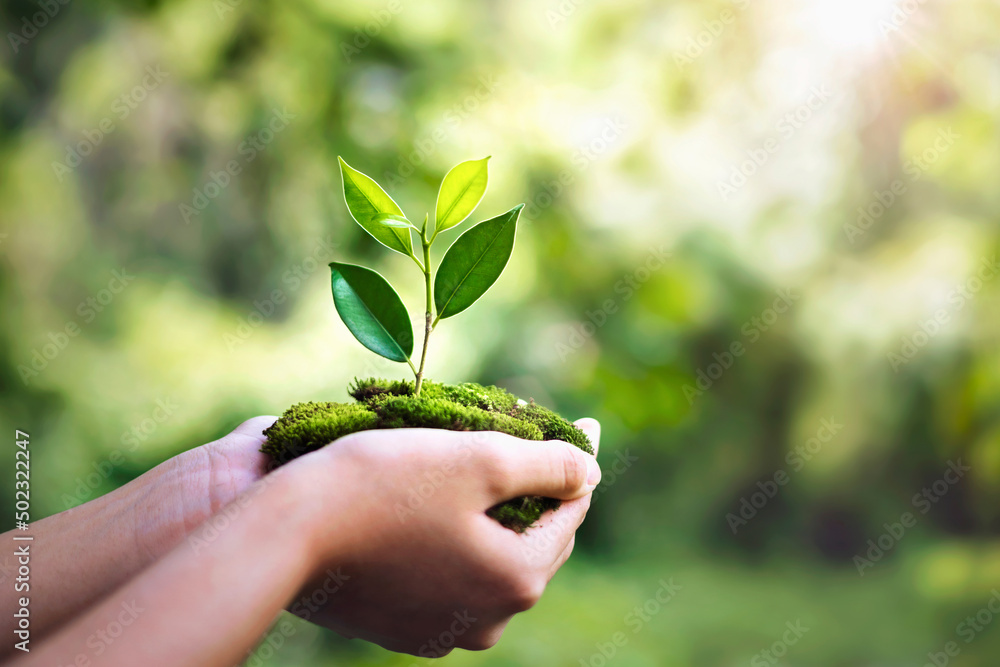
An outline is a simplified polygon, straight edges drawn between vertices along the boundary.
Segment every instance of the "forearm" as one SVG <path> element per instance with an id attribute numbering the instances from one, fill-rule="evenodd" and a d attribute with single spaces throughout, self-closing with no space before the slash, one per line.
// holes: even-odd
<path id="1" fill-rule="evenodd" d="M 87 503 L 32 523 L 30 599 L 33 638 L 43 639 L 67 619 L 76 615 L 139 572 L 178 544 L 187 532 L 209 516 L 214 508 L 206 493 L 192 493 L 193 489 L 211 486 L 211 470 L 201 462 L 206 455 L 192 450 L 157 467 L 123 487 Z M 15 594 L 3 596 L 0 630 L 5 636 L 13 636 Z M 4 545 L 14 544 L 10 533 L 0 535 Z M 0 657 L 13 650 L 9 642 L 0 647 Z"/>
<path id="2" fill-rule="evenodd" d="M 51 638 L 19 665 L 71 664 L 82 654 L 91 660 L 100 656 L 100 665 L 154 665 L 226 666 L 238 663 L 311 574 L 314 552 L 300 485 L 289 484 L 288 476 L 277 474 L 260 481 L 216 516 L 227 516 L 216 531 L 197 531 L 163 558 Z M 125 628 L 109 642 L 102 638 L 100 632 L 118 623 Z"/>

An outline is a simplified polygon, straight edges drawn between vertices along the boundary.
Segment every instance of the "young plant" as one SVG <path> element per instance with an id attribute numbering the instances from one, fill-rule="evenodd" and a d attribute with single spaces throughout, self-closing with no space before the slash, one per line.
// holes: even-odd
<path id="1" fill-rule="evenodd" d="M 337 262 L 331 263 L 333 297 L 338 314 L 356 339 L 368 349 L 392 361 L 408 364 L 415 375 L 414 395 L 419 396 L 424 376 L 430 334 L 441 320 L 457 315 L 478 300 L 499 278 L 512 253 L 517 220 L 523 204 L 468 229 L 448 248 L 436 272 L 432 270 L 430 250 L 438 235 L 461 224 L 473 213 L 485 194 L 488 180 L 488 157 L 459 163 L 444 176 L 439 189 L 433 219 L 427 213 L 419 226 L 412 222 L 389 195 L 371 178 L 350 166 L 339 156 L 345 200 L 353 219 L 381 244 L 412 259 L 423 274 L 425 293 L 424 334 L 418 366 L 413 361 L 414 336 L 409 316 L 399 295 L 386 279 L 374 270 L 361 266 Z M 414 232 L 419 243 L 419 256 L 415 251 Z"/>
<path id="2" fill-rule="evenodd" d="M 407 311 L 397 292 L 380 274 L 366 267 L 338 262 L 330 263 L 333 297 L 338 314 L 352 333 L 366 348 L 392 361 L 408 364 L 416 377 L 414 382 L 374 378 L 356 379 L 347 390 L 355 402 L 304 402 L 292 406 L 263 433 L 268 437 L 262 448 L 279 465 L 357 432 L 374 429 L 421 428 L 461 431 L 498 431 L 527 441 L 563 440 L 593 455 L 593 445 L 584 432 L 557 414 L 533 401 L 525 401 L 501 388 L 470 383 L 450 385 L 424 379 L 430 334 L 441 320 L 459 314 L 480 298 L 497 281 L 512 254 L 517 220 L 524 204 L 469 228 L 448 248 L 435 272 L 430 251 L 438 235 L 462 224 L 476 209 L 487 189 L 487 158 L 464 162 L 449 170 L 440 185 L 433 217 L 427 213 L 418 227 L 376 182 L 339 159 L 346 203 L 354 220 L 381 244 L 412 259 L 422 273 L 425 297 L 423 342 L 418 365 L 414 360 L 414 334 Z M 501 503 L 485 512 L 502 525 L 520 533 L 532 526 L 544 512 L 558 508 L 559 500 L 528 495 Z"/>

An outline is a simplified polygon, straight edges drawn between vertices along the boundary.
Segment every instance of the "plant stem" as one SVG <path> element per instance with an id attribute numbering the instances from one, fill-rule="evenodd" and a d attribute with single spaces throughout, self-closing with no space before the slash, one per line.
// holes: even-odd
<path id="1" fill-rule="evenodd" d="M 425 281 L 426 304 L 425 315 L 425 325 L 423 345 L 419 368 L 416 373 L 415 388 L 414 395 L 419 396 L 422 383 L 430 334 L 433 329 L 432 320 L 432 279 L 430 259 L 430 246 L 433 239 L 428 240 L 426 236 L 426 218 L 420 234 L 423 252 L 423 270 Z"/>

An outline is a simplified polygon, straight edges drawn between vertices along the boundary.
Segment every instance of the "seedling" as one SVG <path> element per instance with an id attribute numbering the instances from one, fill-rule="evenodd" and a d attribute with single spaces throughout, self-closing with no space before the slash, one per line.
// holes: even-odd
<path id="1" fill-rule="evenodd" d="M 419 227 L 406 217 L 393 199 L 372 179 L 339 159 L 346 203 L 354 220 L 381 244 L 412 259 L 423 274 L 426 301 L 423 342 L 418 366 L 413 363 L 414 336 L 407 311 L 399 295 L 386 279 L 373 270 L 361 266 L 331 262 L 333 298 L 340 317 L 357 340 L 368 349 L 392 361 L 408 363 L 415 376 L 414 396 L 419 396 L 422 388 L 430 335 L 440 321 L 464 311 L 482 296 L 499 278 L 512 254 L 516 224 L 523 204 L 468 229 L 448 249 L 435 275 L 431 263 L 431 248 L 438 235 L 462 224 L 478 206 L 487 189 L 489 157 L 460 163 L 449 171 L 440 184 L 433 220 L 427 213 Z M 422 260 L 414 250 L 413 233 L 418 236 Z"/>
<path id="2" fill-rule="evenodd" d="M 433 219 L 428 213 L 418 227 L 376 182 L 339 159 L 346 203 L 354 220 L 381 244 L 410 258 L 422 272 L 425 291 L 424 332 L 419 364 L 413 363 L 414 336 L 407 310 L 395 289 L 377 271 L 361 266 L 337 262 L 330 263 L 334 306 L 350 332 L 368 349 L 392 361 L 410 365 L 415 381 L 392 381 L 374 378 L 356 380 L 349 390 L 356 403 L 310 402 L 293 405 L 264 433 L 268 438 L 262 449 L 280 464 L 361 430 L 411 427 L 474 431 L 499 431 L 527 440 L 563 440 L 593 454 L 593 448 L 585 433 L 549 409 L 520 399 L 502 389 L 470 383 L 449 386 L 424 379 L 430 335 L 441 320 L 457 315 L 477 301 L 500 277 L 513 251 L 516 223 L 524 204 L 469 228 L 453 242 L 434 273 L 430 250 L 438 235 L 462 224 L 477 208 L 487 188 L 487 158 L 460 163 L 446 174 L 439 189 Z M 558 508 L 560 501 L 541 497 L 522 497 L 499 504 L 487 513 L 503 525 L 518 532 L 526 531 L 545 510 Z M 401 521 L 413 509 L 399 508 Z M 414 233 L 419 241 L 419 255 L 415 252 Z"/>

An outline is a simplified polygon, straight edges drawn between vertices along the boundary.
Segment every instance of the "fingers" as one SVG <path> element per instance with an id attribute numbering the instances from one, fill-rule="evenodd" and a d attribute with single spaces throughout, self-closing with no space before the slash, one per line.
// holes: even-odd
<path id="1" fill-rule="evenodd" d="M 236 427 L 232 432 L 234 434 L 248 435 L 257 437 L 262 436 L 264 430 L 274 424 L 278 417 L 272 416 L 259 416 L 248 419 Z"/>
<path id="2" fill-rule="evenodd" d="M 228 434 L 208 445 L 213 450 L 230 454 L 257 454 L 259 449 L 265 438 L 262 431 L 275 422 L 278 417 L 268 416 L 258 416 L 247 420 L 236 427 Z"/>
<path id="3" fill-rule="evenodd" d="M 492 500 L 501 501 L 520 496 L 541 496 L 569 500 L 582 497 L 591 492 L 600 481 L 601 472 L 595 458 L 570 444 L 560 441 L 526 441 L 511 437 L 492 439 L 489 446 L 479 450 L 490 473 Z"/>
<path id="4" fill-rule="evenodd" d="M 388 638 L 379 636 L 365 636 L 361 638 L 376 644 L 387 650 L 397 653 L 409 654 L 416 657 L 431 658 L 443 658 L 453 651 L 453 647 L 444 647 L 428 638 L 425 640 Z M 355 637 L 346 637 L 350 639 Z"/>
<path id="5" fill-rule="evenodd" d="M 549 571 L 553 574 L 558 565 L 552 570 L 552 564 L 558 562 L 564 553 L 568 556 L 566 550 L 573 541 L 576 531 L 582 523 L 590 506 L 591 495 L 565 502 L 556 510 L 543 515 L 535 526 L 527 530 L 524 534 L 519 536 L 522 550 L 530 565 L 541 567 L 543 572 Z"/>
<path id="6" fill-rule="evenodd" d="M 550 568 L 548 577 L 550 581 L 557 572 L 567 561 L 572 553 L 575 543 L 575 534 L 574 534 L 567 545 L 557 559 L 555 560 Z"/>
<path id="7" fill-rule="evenodd" d="M 271 416 L 259 416 L 244 421 L 228 434 L 217 440 L 207 444 L 204 448 L 204 453 L 208 456 L 212 471 L 225 471 L 240 478 L 240 486 L 246 486 L 266 473 L 270 458 L 259 450 L 265 439 L 263 430 L 273 424 L 277 417 Z"/>
<path id="8" fill-rule="evenodd" d="M 558 510 L 546 513 L 535 526 L 519 537 L 522 551 L 529 564 L 542 568 L 550 579 L 568 559 L 572 552 L 575 541 L 575 533 L 584 520 L 591 504 L 593 486 L 584 496 L 563 502 Z M 600 444 L 600 425 L 595 419 L 580 419 L 575 425 L 588 435 L 596 454 Z M 592 464 L 596 463 L 596 458 L 584 455 Z M 596 483 L 600 481 L 599 470 L 597 477 L 590 480 Z"/>
<path id="9" fill-rule="evenodd" d="M 576 427 L 584 431 L 590 440 L 594 450 L 595 457 L 599 451 L 601 431 L 601 425 L 596 419 L 590 418 L 583 418 L 573 423 Z"/>

